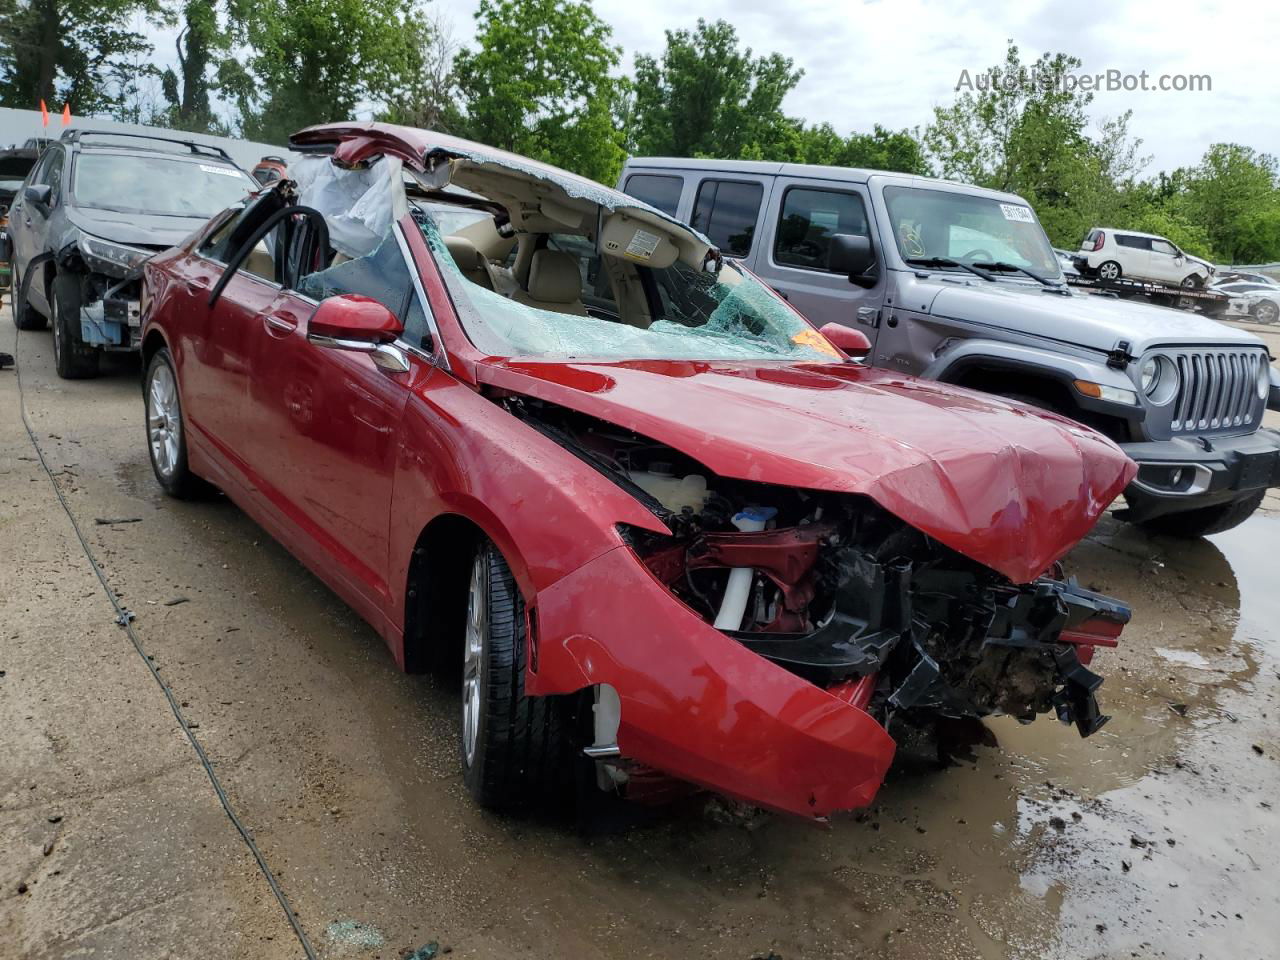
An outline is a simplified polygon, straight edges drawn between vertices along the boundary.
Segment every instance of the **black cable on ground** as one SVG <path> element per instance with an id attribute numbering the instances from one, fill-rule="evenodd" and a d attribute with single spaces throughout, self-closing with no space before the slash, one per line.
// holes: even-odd
<path id="1" fill-rule="evenodd" d="M 131 622 L 134 615 L 120 604 L 80 527 L 47 461 L 28 418 L 22 384 L 21 365 L 18 361 L 19 334 L 15 325 L 14 367 L 17 378 L 20 412 L 23 424 L 41 465 L 53 487 L 58 500 L 70 522 L 84 553 L 116 613 L 115 622 L 124 629 L 138 655 L 162 691 L 172 712 L 197 755 L 226 815 L 249 849 L 301 945 L 308 960 L 318 960 L 318 956 L 293 912 L 288 900 L 251 835 L 232 808 L 230 801 L 203 747 L 189 725 L 173 692 L 160 676 L 156 667 L 146 653 Z"/>

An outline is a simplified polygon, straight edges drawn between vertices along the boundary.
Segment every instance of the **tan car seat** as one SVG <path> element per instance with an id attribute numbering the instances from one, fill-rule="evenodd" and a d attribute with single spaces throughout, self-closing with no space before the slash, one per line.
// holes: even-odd
<path id="1" fill-rule="evenodd" d="M 449 253 L 465 278 L 486 289 L 493 290 L 494 286 L 484 257 L 470 240 L 456 236 L 448 236 L 444 240 Z"/>
<path id="2" fill-rule="evenodd" d="M 247 272 L 273 283 L 277 281 L 274 259 L 267 247 L 265 240 L 261 240 L 246 257 L 243 264 L 243 269 Z"/>
<path id="3" fill-rule="evenodd" d="M 582 279 L 577 259 L 565 252 L 547 249 L 535 251 L 531 260 L 527 290 L 518 289 L 512 293 L 512 299 L 519 303 L 536 308 L 579 316 L 587 316 L 587 311 L 581 300 Z"/>

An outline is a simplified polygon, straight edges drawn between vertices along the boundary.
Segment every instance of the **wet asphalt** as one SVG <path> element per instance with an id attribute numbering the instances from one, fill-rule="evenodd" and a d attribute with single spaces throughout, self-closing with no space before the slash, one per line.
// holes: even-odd
<path id="1" fill-rule="evenodd" d="M 1069 573 L 1135 607 L 1120 649 L 1098 654 L 1108 726 L 1086 742 L 1055 722 L 989 721 L 993 741 L 947 767 L 906 749 L 873 808 L 822 828 L 775 817 L 726 824 L 693 801 L 621 832 L 580 833 L 568 819 L 496 816 L 475 809 L 462 788 L 457 765 L 457 692 L 447 679 L 399 674 L 378 637 L 230 502 L 176 503 L 159 494 L 146 457 L 136 361 L 112 360 L 96 382 L 58 381 L 47 331 L 16 336 L 27 413 L 54 477 L 120 605 L 135 613 L 134 632 L 190 727 L 183 731 L 152 674 L 120 626 L 22 426 L 14 371 L 0 372 L 0 958 L 295 958 L 305 953 L 262 872 L 222 807 L 188 737 L 197 738 L 318 957 L 396 958 L 434 943 L 458 957 L 959 958 L 1272 958 L 1280 938 L 1280 788 L 1280 496 L 1239 530 L 1194 543 L 1155 539 L 1108 517 L 1068 559 Z M 6 309 L 0 316 L 0 350 L 12 352 L 15 334 Z"/>

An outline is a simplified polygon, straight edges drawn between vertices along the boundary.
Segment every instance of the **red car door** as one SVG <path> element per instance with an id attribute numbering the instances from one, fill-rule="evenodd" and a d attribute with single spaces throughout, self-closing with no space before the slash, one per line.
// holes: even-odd
<path id="1" fill-rule="evenodd" d="M 376 365 L 367 354 L 318 345 L 307 340 L 307 322 L 325 296 L 352 292 L 380 300 L 405 323 L 414 324 L 423 313 L 400 246 L 393 235 L 371 254 L 303 278 L 298 290 L 283 290 L 252 326 L 251 370 L 244 448 L 266 506 L 298 535 L 293 547 L 325 569 L 324 575 L 373 623 L 391 597 L 387 582 L 389 515 L 401 417 L 412 386 L 434 368 L 405 351 L 408 370 L 395 372 Z"/>
<path id="2" fill-rule="evenodd" d="M 249 256 L 231 278 L 212 308 L 208 303 L 209 295 L 224 272 L 231 242 L 229 237 L 252 211 L 246 211 L 212 232 L 191 254 L 174 262 L 171 295 L 175 304 L 165 312 L 179 324 L 172 332 L 183 395 L 184 411 L 197 442 L 204 441 L 221 466 L 232 468 L 238 481 L 244 483 L 244 463 L 238 450 L 244 424 L 244 406 L 248 394 L 250 334 L 258 316 L 278 297 L 280 290 L 270 256 Z"/>

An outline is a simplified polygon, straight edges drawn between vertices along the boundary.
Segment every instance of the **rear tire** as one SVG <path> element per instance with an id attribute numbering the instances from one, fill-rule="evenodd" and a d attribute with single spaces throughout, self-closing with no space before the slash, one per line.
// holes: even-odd
<path id="1" fill-rule="evenodd" d="M 28 331 L 45 329 L 48 320 L 32 308 L 25 294 L 24 284 L 26 279 L 19 276 L 15 268 L 11 275 L 12 307 L 15 326 L 20 330 Z"/>
<path id="2" fill-rule="evenodd" d="M 60 274 L 54 277 L 50 299 L 50 308 L 53 324 L 53 338 L 55 365 L 59 377 L 66 379 L 87 379 L 96 377 L 99 372 L 100 350 L 85 344 L 82 339 L 80 314 L 81 300 L 80 279 L 73 275 Z"/>
<path id="3" fill-rule="evenodd" d="M 1118 280 L 1123 276 L 1123 272 L 1118 262 L 1109 260 L 1100 264 L 1096 271 L 1099 279 L 1110 281 Z"/>
<path id="4" fill-rule="evenodd" d="M 480 806 L 502 810 L 539 805 L 558 799 L 568 800 L 573 782 L 562 698 L 527 696 L 524 692 L 527 645 L 525 606 L 522 597 L 501 551 L 487 539 L 481 539 L 472 560 L 464 638 L 461 758 L 465 786 Z"/>
<path id="5" fill-rule="evenodd" d="M 1159 516 L 1143 521 L 1139 521 L 1137 525 L 1150 533 L 1179 538 L 1198 538 L 1223 532 L 1244 523 L 1261 505 L 1266 493 L 1265 487 L 1227 503 Z"/>

